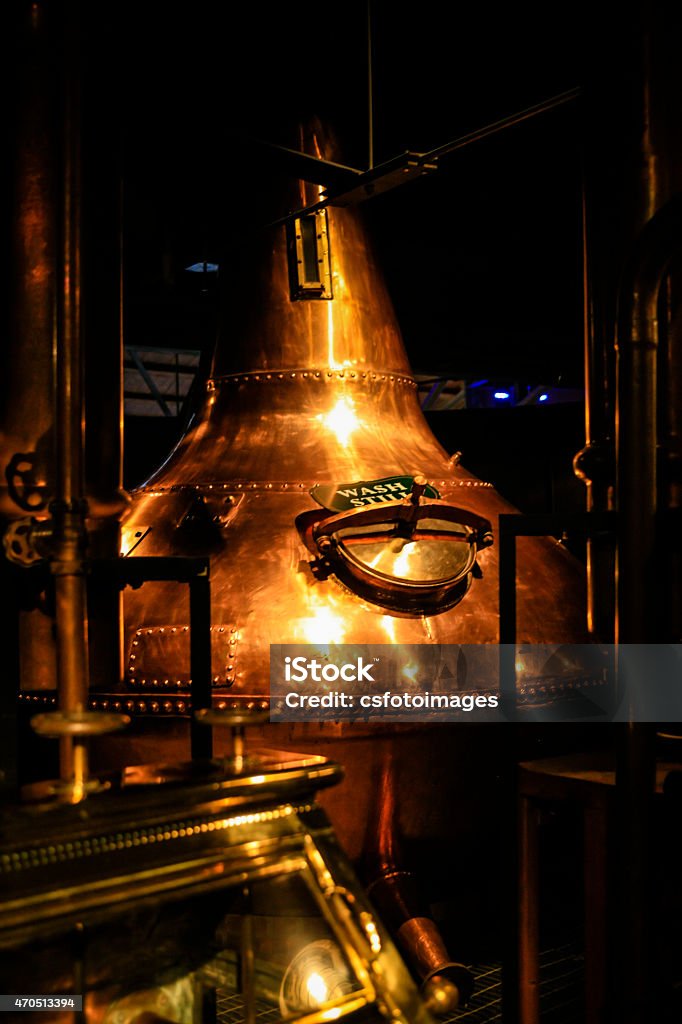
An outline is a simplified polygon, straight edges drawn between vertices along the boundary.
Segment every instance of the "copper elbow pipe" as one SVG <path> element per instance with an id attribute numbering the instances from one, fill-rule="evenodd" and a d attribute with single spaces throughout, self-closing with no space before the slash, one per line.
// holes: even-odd
<path id="1" fill-rule="evenodd" d="M 473 976 L 465 966 L 452 960 L 438 929 L 420 892 L 415 875 L 409 868 L 401 847 L 397 819 L 395 770 L 393 751 L 387 747 L 382 760 L 380 780 L 377 792 L 378 823 L 369 829 L 364 862 L 364 872 L 367 892 L 384 922 L 395 937 L 412 967 L 421 979 L 428 1008 L 437 1014 L 447 1014 L 467 1001 L 473 989 Z"/>

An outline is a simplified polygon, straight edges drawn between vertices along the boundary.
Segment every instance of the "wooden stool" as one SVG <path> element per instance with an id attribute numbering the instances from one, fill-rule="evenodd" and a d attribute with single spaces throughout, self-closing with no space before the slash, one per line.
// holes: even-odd
<path id="1" fill-rule="evenodd" d="M 518 903 L 519 1020 L 521 1024 L 540 1024 L 539 932 L 539 828 L 541 803 L 571 801 L 582 808 L 584 831 L 583 845 L 585 952 L 585 1024 L 601 1024 L 606 993 L 606 944 L 607 846 L 609 810 L 615 793 L 615 767 L 613 757 L 590 753 L 520 763 L 518 782 L 519 814 Z M 661 793 L 665 778 L 671 770 L 680 769 L 680 764 L 658 763 L 656 767 L 656 793 Z"/>

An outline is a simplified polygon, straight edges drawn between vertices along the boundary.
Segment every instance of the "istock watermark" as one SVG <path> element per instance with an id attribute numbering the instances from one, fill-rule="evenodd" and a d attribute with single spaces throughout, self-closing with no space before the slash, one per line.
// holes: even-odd
<path id="1" fill-rule="evenodd" d="M 292 657 L 284 656 L 284 677 L 287 682 L 304 682 L 308 680 L 329 682 L 340 680 L 347 682 L 373 682 L 374 678 L 370 672 L 373 665 L 364 663 L 362 657 L 357 658 L 355 662 L 347 662 L 339 665 L 329 661 L 308 660 L 305 656 Z M 374 662 L 380 660 L 375 657 Z"/>
<path id="2" fill-rule="evenodd" d="M 424 722 L 455 721 L 499 722 L 508 721 L 682 721 L 682 645 L 391 645 L 299 645 L 271 645 L 271 720 L 276 721 Z"/>

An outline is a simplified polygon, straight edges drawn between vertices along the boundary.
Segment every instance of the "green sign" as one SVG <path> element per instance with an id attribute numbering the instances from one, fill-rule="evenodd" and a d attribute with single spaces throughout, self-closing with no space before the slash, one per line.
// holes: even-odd
<path id="1" fill-rule="evenodd" d="M 320 505 L 332 511 L 340 512 L 380 503 L 401 500 L 410 494 L 414 480 L 414 476 L 394 476 L 368 481 L 361 481 L 344 484 L 318 484 L 311 489 L 310 494 Z M 428 483 L 423 493 L 425 497 L 439 499 L 440 493 Z"/>

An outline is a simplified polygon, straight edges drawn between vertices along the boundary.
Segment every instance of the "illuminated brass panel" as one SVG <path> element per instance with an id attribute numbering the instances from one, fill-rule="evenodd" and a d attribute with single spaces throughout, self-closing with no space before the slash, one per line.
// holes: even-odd
<path id="1" fill-rule="evenodd" d="M 245 1024 L 266 1011 L 280 1020 L 316 1024 L 362 1012 L 362 1020 L 391 1020 L 427 1024 L 431 1021 L 385 930 L 372 911 L 315 800 L 314 789 L 338 779 L 338 767 L 322 758 L 265 752 L 259 759 L 250 758 L 242 773 L 227 775 L 218 767 L 140 767 L 113 778 L 109 795 L 89 801 L 87 818 L 74 809 L 35 806 L 10 812 L 12 840 L 0 847 L 0 948 L 17 990 L 82 995 L 87 1024 L 130 1024 L 148 1013 L 182 1024 L 211 1019 L 218 1001 L 229 1001 Z"/>

